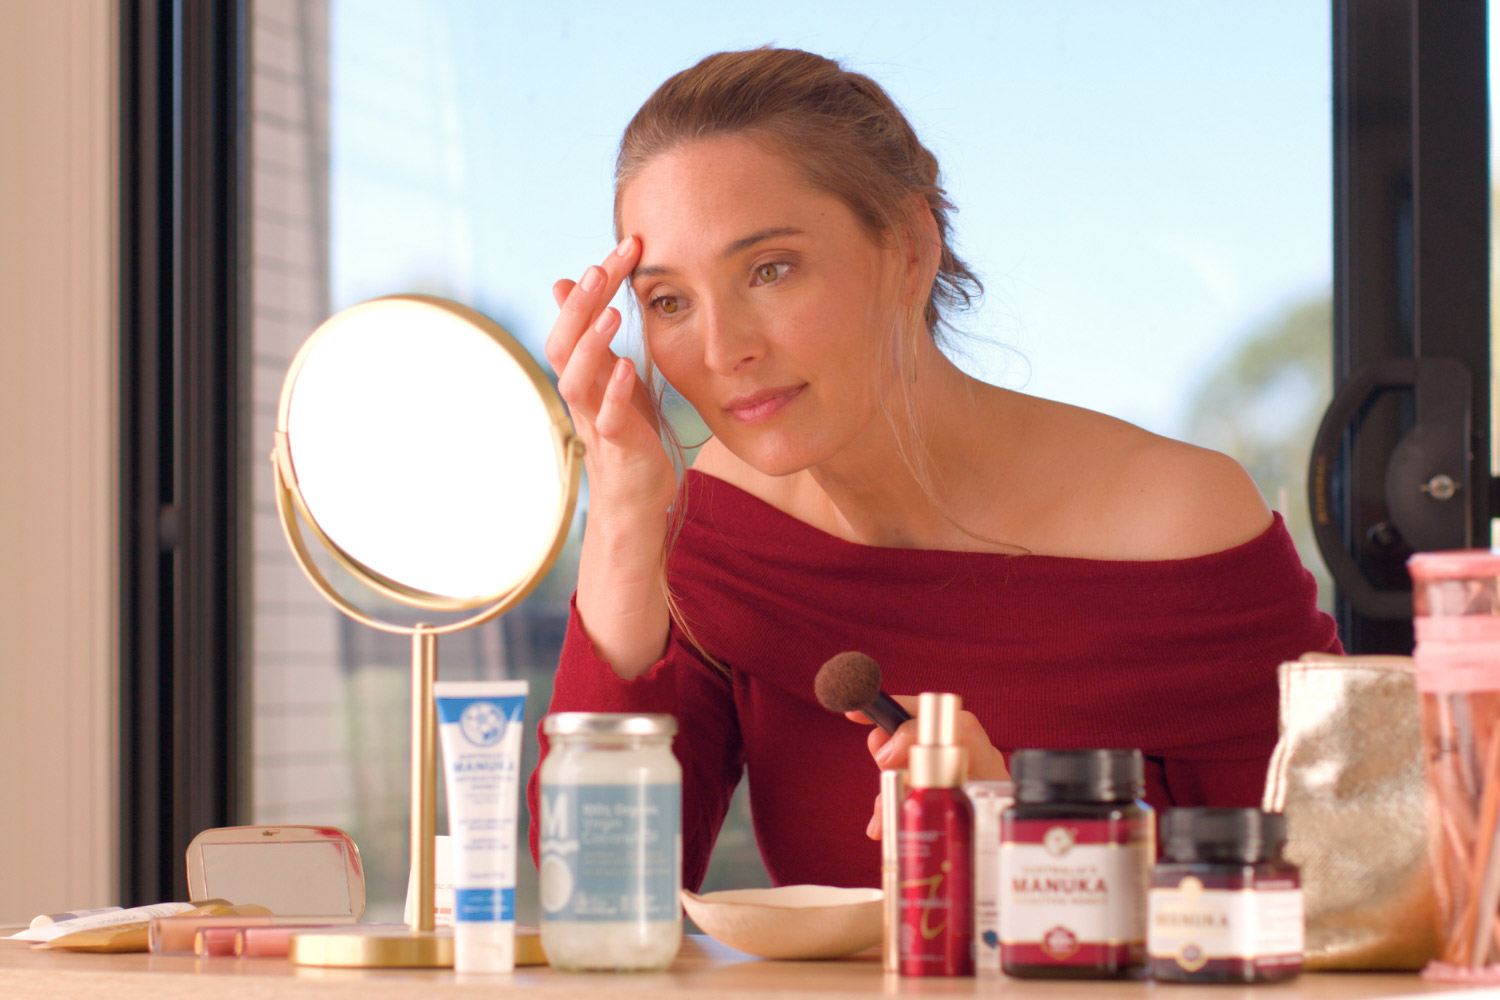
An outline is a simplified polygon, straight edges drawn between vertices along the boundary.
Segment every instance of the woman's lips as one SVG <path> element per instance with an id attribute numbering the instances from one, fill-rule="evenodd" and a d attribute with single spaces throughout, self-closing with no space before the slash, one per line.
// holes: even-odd
<path id="1" fill-rule="evenodd" d="M 731 399 L 724 407 L 737 420 L 745 424 L 755 424 L 770 418 L 791 403 L 807 386 L 803 384 L 780 387 L 760 391 Z"/>

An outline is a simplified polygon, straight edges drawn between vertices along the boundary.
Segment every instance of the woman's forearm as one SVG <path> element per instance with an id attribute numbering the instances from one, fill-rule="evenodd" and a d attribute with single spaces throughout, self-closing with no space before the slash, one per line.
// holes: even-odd
<path id="1" fill-rule="evenodd" d="M 591 513 L 585 529 L 580 558 L 576 603 L 579 617 L 598 657 L 610 665 L 617 675 L 627 680 L 640 676 L 661 658 L 666 648 L 670 619 L 664 590 L 662 560 L 666 529 L 665 514 L 625 520 Z"/>

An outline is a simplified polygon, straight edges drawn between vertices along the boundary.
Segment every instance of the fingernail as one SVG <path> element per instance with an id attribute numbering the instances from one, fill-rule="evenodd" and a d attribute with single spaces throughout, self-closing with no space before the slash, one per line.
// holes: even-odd
<path id="1" fill-rule="evenodd" d="M 594 325 L 594 329 L 598 332 L 602 333 L 608 330 L 615 321 L 616 315 L 612 310 L 606 309 L 598 318 Z"/>
<path id="2" fill-rule="evenodd" d="M 615 250 L 616 255 L 622 257 L 627 257 L 633 248 L 634 240 L 634 236 L 626 236 L 619 244 Z"/>
<path id="3" fill-rule="evenodd" d="M 583 274 L 580 284 L 587 291 L 593 291 L 598 289 L 603 281 L 603 273 L 601 269 L 592 265 Z"/>
<path id="4" fill-rule="evenodd" d="M 894 742 L 888 741 L 877 750 L 875 756 L 876 763 L 883 765 L 890 759 L 894 752 Z"/>
<path id="5" fill-rule="evenodd" d="M 629 378 L 630 372 L 630 366 L 628 362 L 622 359 L 616 363 L 613 374 L 613 378 L 617 381 L 622 382 Z"/>

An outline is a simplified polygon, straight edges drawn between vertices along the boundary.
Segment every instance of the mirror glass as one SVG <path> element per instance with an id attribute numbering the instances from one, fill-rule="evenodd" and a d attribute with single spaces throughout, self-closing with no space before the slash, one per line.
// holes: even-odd
<path id="1" fill-rule="evenodd" d="M 313 914 L 352 915 L 342 853 L 336 843 L 268 844 L 249 843 L 208 845 L 203 848 L 205 884 L 213 887 L 206 898 L 221 898 L 260 903 L 279 915 L 308 915 Z"/>
<path id="2" fill-rule="evenodd" d="M 540 367 L 496 324 L 455 304 L 415 297 L 394 297 L 363 303 L 332 317 L 310 338 L 289 377 L 282 405 L 288 449 L 306 511 L 320 531 L 357 566 L 422 595 L 479 603 L 507 592 L 524 582 L 552 547 L 568 508 L 559 422 L 567 419 Z"/>
<path id="3" fill-rule="evenodd" d="M 279 916 L 347 917 L 358 921 L 365 908 L 364 876 L 358 848 L 344 831 L 326 827 L 290 826 L 217 828 L 203 831 L 190 843 L 187 854 L 189 892 L 192 899 L 224 899 L 234 903 L 255 903 L 266 907 Z"/>

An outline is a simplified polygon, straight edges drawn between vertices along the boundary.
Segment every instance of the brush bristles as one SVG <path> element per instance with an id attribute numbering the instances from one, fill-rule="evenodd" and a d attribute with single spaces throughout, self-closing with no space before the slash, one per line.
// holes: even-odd
<path id="1" fill-rule="evenodd" d="M 851 651 L 841 653 L 828 660 L 819 670 L 815 679 L 815 694 L 820 704 L 830 711 L 840 713 L 862 710 L 873 702 L 879 693 L 881 679 L 879 666 L 873 658 L 864 653 Z"/>

